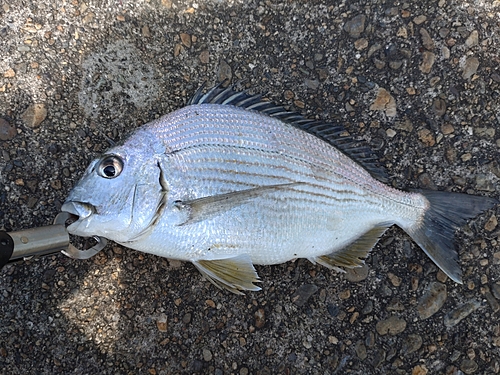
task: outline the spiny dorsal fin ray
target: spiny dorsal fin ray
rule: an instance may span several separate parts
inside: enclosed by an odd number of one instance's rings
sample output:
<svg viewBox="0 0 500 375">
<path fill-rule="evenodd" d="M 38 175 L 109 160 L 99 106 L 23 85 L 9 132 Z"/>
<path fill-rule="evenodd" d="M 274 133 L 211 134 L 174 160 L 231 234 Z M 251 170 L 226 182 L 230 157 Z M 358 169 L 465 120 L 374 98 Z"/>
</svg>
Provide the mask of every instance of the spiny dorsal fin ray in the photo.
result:
<svg viewBox="0 0 500 375">
<path fill-rule="evenodd" d="M 287 111 L 284 107 L 276 105 L 270 102 L 264 101 L 260 95 L 251 95 L 245 92 L 236 92 L 231 85 L 226 88 L 222 87 L 223 81 L 217 85 L 209 90 L 203 96 L 202 92 L 205 85 L 202 85 L 188 102 L 188 105 L 207 104 L 211 104 L 230 105 L 246 109 L 260 112 L 301 129 L 327 142 L 351 158 L 363 167 L 375 178 L 383 182 L 387 182 L 388 176 L 384 168 L 379 164 L 378 159 L 374 153 L 364 141 L 358 141 L 350 136 L 342 135 L 347 132 L 342 125 L 324 122 L 316 120 L 308 119 L 298 113 Z"/>
<path fill-rule="evenodd" d="M 380 238 L 388 228 L 388 226 L 377 226 L 367 232 L 345 248 L 330 254 L 310 259 L 313 263 L 318 263 L 329 268 L 338 270 L 338 267 L 352 268 L 361 266 L 371 250 L 373 248 Z"/>
<path fill-rule="evenodd" d="M 243 294 L 241 290 L 257 291 L 262 289 L 252 283 L 260 281 L 257 273 L 248 255 L 243 254 L 232 258 L 211 260 L 201 260 L 193 261 L 193 263 L 206 279 L 219 288 L 224 288 L 236 294 Z"/>
</svg>

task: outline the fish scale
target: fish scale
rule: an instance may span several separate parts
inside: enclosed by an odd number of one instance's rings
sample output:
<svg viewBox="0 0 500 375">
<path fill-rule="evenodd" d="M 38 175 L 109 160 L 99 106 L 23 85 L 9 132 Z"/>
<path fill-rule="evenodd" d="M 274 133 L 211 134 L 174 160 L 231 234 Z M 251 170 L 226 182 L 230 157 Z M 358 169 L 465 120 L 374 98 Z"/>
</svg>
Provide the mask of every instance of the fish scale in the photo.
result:
<svg viewBox="0 0 500 375">
<path fill-rule="evenodd" d="M 62 209 L 79 217 L 67 230 L 76 235 L 106 237 L 135 250 L 192 262 L 208 280 L 235 293 L 259 289 L 254 283 L 259 280 L 253 264 L 275 264 L 302 257 L 331 268 L 359 266 L 388 227 L 395 224 L 404 229 L 444 272 L 457 282 L 462 282 L 453 240 L 454 231 L 467 220 L 495 204 L 495 199 L 448 192 L 403 192 L 388 186 L 373 177 L 385 179 L 385 173 L 374 160 L 374 155 L 367 147 L 340 135 L 345 133 L 340 126 L 306 119 L 256 97 L 216 87 L 203 96 L 199 91 L 188 105 L 139 129 L 120 145 L 109 150 L 89 167 L 82 179 L 71 192 Z"/>
</svg>

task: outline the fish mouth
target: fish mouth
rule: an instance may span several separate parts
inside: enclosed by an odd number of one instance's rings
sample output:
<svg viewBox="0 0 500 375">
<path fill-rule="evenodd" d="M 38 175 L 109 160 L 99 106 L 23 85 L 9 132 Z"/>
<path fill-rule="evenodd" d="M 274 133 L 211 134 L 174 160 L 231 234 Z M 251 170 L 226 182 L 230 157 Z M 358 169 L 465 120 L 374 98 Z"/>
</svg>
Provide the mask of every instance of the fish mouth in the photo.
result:
<svg viewBox="0 0 500 375">
<path fill-rule="evenodd" d="M 88 218 L 93 214 L 97 213 L 95 206 L 89 203 L 85 202 L 74 201 L 70 201 L 64 203 L 61 208 L 61 211 L 66 212 L 72 215 L 75 221 L 70 224 L 67 228 L 69 232 L 73 229 L 84 220 Z"/>
</svg>

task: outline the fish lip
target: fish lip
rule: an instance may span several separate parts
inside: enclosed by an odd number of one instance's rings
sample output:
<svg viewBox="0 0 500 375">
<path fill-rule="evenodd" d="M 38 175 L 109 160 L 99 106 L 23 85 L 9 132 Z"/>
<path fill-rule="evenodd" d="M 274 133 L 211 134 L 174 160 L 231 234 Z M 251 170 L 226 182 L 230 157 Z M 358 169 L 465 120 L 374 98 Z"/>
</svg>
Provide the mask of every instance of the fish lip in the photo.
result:
<svg viewBox="0 0 500 375">
<path fill-rule="evenodd" d="M 77 221 L 76 221 L 69 226 L 71 226 L 86 219 L 97 212 L 96 207 L 91 204 L 87 202 L 73 201 L 67 201 L 61 206 L 61 211 L 69 213 L 78 217 Z"/>
</svg>

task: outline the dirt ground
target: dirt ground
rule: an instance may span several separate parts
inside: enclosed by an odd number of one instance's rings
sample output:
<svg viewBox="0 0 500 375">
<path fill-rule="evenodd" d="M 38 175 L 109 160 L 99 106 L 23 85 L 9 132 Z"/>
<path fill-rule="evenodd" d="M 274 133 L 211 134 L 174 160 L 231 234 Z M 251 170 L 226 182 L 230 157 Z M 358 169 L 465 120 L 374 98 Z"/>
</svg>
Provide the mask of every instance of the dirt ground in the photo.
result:
<svg viewBox="0 0 500 375">
<path fill-rule="evenodd" d="M 309 117 L 343 123 L 350 134 L 369 143 L 389 171 L 391 185 L 403 189 L 422 188 L 455 191 L 498 198 L 500 171 L 500 4 L 499 0 L 371 1 L 286 0 L 282 1 L 237 0 L 33 1 L 2 1 L 0 16 L 0 230 L 13 231 L 50 224 L 89 161 L 139 126 L 183 106 L 203 81 L 210 85 L 226 79 Z M 404 232 L 394 227 L 386 233 L 361 269 L 342 275 L 302 260 L 274 266 L 257 266 L 263 291 L 238 296 L 215 288 L 190 264 L 147 255 L 112 244 L 88 261 L 75 261 L 60 254 L 5 266 L 0 272 L 0 373 L 5 374 L 452 374 L 492 374 L 500 372 L 500 266 L 498 206 L 475 219 L 457 233 L 457 245 L 464 282 L 462 286 L 448 279 Z"/>
</svg>

